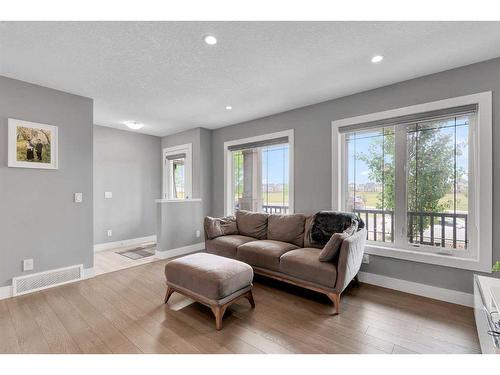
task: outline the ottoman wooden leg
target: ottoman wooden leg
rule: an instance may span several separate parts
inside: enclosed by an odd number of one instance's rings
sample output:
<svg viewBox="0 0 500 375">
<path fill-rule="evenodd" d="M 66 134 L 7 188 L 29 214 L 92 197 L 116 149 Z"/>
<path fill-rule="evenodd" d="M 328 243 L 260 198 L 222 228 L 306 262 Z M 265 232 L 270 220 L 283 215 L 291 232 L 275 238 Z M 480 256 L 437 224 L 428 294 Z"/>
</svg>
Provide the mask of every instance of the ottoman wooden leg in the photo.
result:
<svg viewBox="0 0 500 375">
<path fill-rule="evenodd" d="M 165 305 L 167 303 L 170 297 L 173 293 L 175 290 L 169 286 L 167 286 L 167 289 L 164 301 Z"/>
<path fill-rule="evenodd" d="M 222 328 L 222 320 L 225 312 L 227 308 L 227 305 L 223 305 L 221 306 L 211 306 L 212 311 L 214 314 L 216 322 L 216 328 L 217 330 L 221 330 Z"/>
<path fill-rule="evenodd" d="M 252 308 L 255 308 L 255 303 L 253 297 L 252 291 L 251 290 L 249 291 L 245 294 L 245 297 L 249 302 Z"/>
</svg>

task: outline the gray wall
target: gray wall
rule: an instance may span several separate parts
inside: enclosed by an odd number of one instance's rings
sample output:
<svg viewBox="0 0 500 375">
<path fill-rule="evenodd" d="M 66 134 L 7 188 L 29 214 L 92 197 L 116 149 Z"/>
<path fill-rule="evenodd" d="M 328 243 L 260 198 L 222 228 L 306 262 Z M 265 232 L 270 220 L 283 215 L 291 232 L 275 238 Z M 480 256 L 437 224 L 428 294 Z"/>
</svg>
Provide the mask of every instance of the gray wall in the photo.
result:
<svg viewBox="0 0 500 375">
<path fill-rule="evenodd" d="M 204 128 L 200 128 L 200 150 L 199 163 L 200 167 L 199 172 L 200 197 L 202 198 L 203 205 L 202 212 L 203 216 L 209 215 L 212 210 L 212 188 L 213 184 L 212 177 L 212 131 Z"/>
<path fill-rule="evenodd" d="M 161 138 L 142 134 L 98 126 L 94 126 L 94 244 L 132 239 L 156 234 L 156 204 L 154 200 L 161 197 Z M 104 199 L 104 191 L 111 191 L 114 196 L 110 199 Z M 107 236 L 107 229 L 112 229 L 112 237 Z"/>
<path fill-rule="evenodd" d="M 201 202 L 165 203 L 158 204 L 158 251 L 165 251 L 186 246 L 204 241 L 203 232 L 203 217 L 209 214 L 211 210 L 212 188 L 212 173 L 211 169 L 212 163 L 212 131 L 201 128 L 197 128 L 162 138 L 162 148 L 170 147 L 192 143 L 193 198 L 201 198 Z M 200 230 L 200 237 L 195 237 L 196 230 Z"/>
<path fill-rule="evenodd" d="M 214 130 L 212 136 L 213 168 L 213 190 L 212 213 L 216 217 L 224 214 L 224 167 L 223 144 L 226 141 L 289 129 L 295 129 L 295 212 L 310 213 L 331 207 L 331 122 L 334 120 L 474 93 L 485 91 L 493 91 L 493 144 L 500 144 L 500 132 L 495 128 L 500 116 L 500 96 L 495 94 L 500 91 L 500 59 L 497 59 L 399 83 L 369 91 L 247 122 Z M 472 271 L 463 270 L 389 258 L 372 256 L 370 265 L 363 265 L 364 271 L 406 280 L 472 293 Z M 500 148 L 496 147 L 493 151 L 494 198 L 493 205 L 493 227 L 494 259 L 500 259 L 500 246 L 496 245 L 500 240 L 500 199 L 495 194 L 500 188 Z"/>
<path fill-rule="evenodd" d="M 93 103 L 92 99 L 82 97 L 11 79 L 0 76 L 0 275 L 0 286 L 11 285 L 11 278 L 22 275 L 22 259 L 34 258 L 34 273 L 61 267 L 78 264 L 83 264 L 85 268 L 93 267 L 93 246 L 92 153 Z M 7 129 L 8 117 L 58 126 L 59 150 L 59 170 L 52 170 L 13 168 L 7 168 Z M 73 203 L 73 192 L 83 192 L 83 203 Z"/>
<path fill-rule="evenodd" d="M 158 227 L 157 232 L 157 250 L 161 252 L 167 251 L 199 243 L 204 241 L 203 222 L 203 213 L 202 202 L 196 201 L 191 201 L 187 202 L 177 202 L 159 203 L 157 211 L 157 223 Z M 199 239 L 195 234 L 198 229 L 200 233 Z"/>
</svg>

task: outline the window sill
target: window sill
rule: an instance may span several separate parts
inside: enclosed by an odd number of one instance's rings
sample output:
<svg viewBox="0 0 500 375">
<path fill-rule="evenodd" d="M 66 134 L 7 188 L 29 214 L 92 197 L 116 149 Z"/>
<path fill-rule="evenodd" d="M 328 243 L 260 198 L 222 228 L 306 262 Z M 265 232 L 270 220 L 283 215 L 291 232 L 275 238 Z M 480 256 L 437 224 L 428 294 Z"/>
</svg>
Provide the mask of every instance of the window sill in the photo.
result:
<svg viewBox="0 0 500 375">
<path fill-rule="evenodd" d="M 190 199 L 156 199 L 155 202 L 158 203 L 183 203 L 196 202 L 200 202 L 203 200 L 200 198 L 192 198 Z"/>
<path fill-rule="evenodd" d="M 492 259 L 477 259 L 460 257 L 456 256 L 427 253 L 422 252 L 376 245 L 368 242 L 365 249 L 366 254 L 418 262 L 422 263 L 438 265 L 448 267 L 463 269 L 481 272 L 491 273 L 491 269 Z"/>
</svg>

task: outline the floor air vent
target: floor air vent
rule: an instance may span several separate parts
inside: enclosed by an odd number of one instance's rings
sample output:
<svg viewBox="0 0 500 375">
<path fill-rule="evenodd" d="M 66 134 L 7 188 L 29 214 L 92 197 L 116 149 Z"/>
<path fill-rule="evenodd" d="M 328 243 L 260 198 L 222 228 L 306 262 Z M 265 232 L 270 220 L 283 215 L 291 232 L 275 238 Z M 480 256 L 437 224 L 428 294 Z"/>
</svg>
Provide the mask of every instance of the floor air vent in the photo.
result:
<svg viewBox="0 0 500 375">
<path fill-rule="evenodd" d="M 24 276 L 13 278 L 13 295 L 17 296 L 41 290 L 75 281 L 81 280 L 83 277 L 83 265 L 72 266 Z"/>
</svg>

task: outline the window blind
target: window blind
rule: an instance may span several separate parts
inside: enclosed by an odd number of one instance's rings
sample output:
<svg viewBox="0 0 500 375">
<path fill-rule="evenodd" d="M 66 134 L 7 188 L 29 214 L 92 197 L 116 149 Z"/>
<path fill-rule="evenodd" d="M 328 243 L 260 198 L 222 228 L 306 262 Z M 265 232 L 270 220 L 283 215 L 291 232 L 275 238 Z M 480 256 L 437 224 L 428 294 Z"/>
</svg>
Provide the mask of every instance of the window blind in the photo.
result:
<svg viewBox="0 0 500 375">
<path fill-rule="evenodd" d="M 180 154 L 167 155 L 166 158 L 168 160 L 174 160 L 179 159 L 186 158 L 186 154 L 184 153 L 178 153 Z"/>
<path fill-rule="evenodd" d="M 412 123 L 434 120 L 441 118 L 453 116 L 459 116 L 469 114 L 476 113 L 478 108 L 478 104 L 471 104 L 462 106 L 425 112 L 401 116 L 385 119 L 350 125 L 343 126 L 338 129 L 339 133 L 346 133 L 363 130 L 388 126 L 405 125 Z"/>
<path fill-rule="evenodd" d="M 230 146 L 228 148 L 229 151 L 238 151 L 256 148 L 281 144 L 288 143 L 288 137 L 282 137 L 278 138 L 267 140 L 242 144 Z"/>
</svg>

